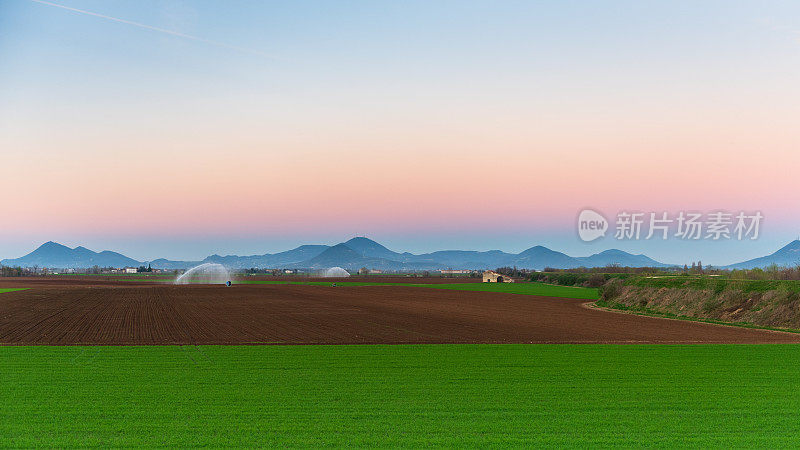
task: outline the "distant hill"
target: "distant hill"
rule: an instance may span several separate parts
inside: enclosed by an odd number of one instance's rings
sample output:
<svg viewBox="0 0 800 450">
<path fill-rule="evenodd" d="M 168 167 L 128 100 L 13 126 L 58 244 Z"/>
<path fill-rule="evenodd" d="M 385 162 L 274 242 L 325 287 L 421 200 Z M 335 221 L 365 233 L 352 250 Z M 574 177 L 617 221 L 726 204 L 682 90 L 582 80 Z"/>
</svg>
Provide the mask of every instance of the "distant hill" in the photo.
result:
<svg viewBox="0 0 800 450">
<path fill-rule="evenodd" d="M 403 255 L 389 250 L 373 241 L 369 243 L 364 242 L 364 238 L 358 238 L 357 243 L 362 244 L 360 252 L 353 249 L 346 243 L 341 243 L 327 249 L 317 256 L 307 261 L 296 264 L 292 267 L 318 269 L 338 266 L 353 272 L 363 267 L 388 271 L 402 271 L 433 270 L 447 268 L 443 264 L 433 261 L 426 262 L 408 261 Z M 371 256 L 378 254 L 389 256 L 399 259 L 393 259 Z"/>
<path fill-rule="evenodd" d="M 364 237 L 355 237 L 343 243 L 347 247 L 351 249 L 361 256 L 371 258 L 381 258 L 396 261 L 403 261 L 403 256 L 399 253 L 395 252 L 388 249 L 382 245 L 374 241 Z"/>
<path fill-rule="evenodd" d="M 780 266 L 784 266 L 788 267 L 800 265 L 800 240 L 795 240 L 770 255 L 745 261 L 727 266 L 724 268 L 733 269 L 744 269 L 761 268 L 769 266 L 773 264 Z"/>
<path fill-rule="evenodd" d="M 331 247 L 324 245 L 303 245 L 294 249 L 270 255 L 267 266 L 277 267 L 290 264 L 297 264 L 315 257 Z"/>
<path fill-rule="evenodd" d="M 624 267 L 667 267 L 669 265 L 658 262 L 642 254 L 635 255 L 619 250 L 611 249 L 586 257 L 577 258 L 582 266 L 591 267 L 603 267 L 614 264 Z"/>
<path fill-rule="evenodd" d="M 258 268 L 279 268 L 320 269 L 338 266 L 353 271 L 363 267 L 388 271 L 413 271 L 445 269 L 490 269 L 505 266 L 513 266 L 526 269 L 593 267 L 602 267 L 611 264 L 632 267 L 663 267 L 668 266 L 643 255 L 635 255 L 619 250 L 609 250 L 586 257 L 575 257 L 538 245 L 516 254 L 496 250 L 486 251 L 446 250 L 423 254 L 402 253 L 391 250 L 373 240 L 363 237 L 357 237 L 335 245 L 303 245 L 291 250 L 278 253 L 246 256 L 228 255 L 211 255 L 200 261 L 179 261 L 160 258 L 149 262 L 153 268 L 168 269 L 184 269 L 208 262 L 218 263 L 233 269 Z M 116 267 L 135 266 L 146 264 L 120 254 L 108 251 L 97 253 L 82 247 L 71 248 L 52 242 L 48 242 L 24 257 L 0 261 L 4 265 L 34 266 L 56 268 L 87 268 L 96 265 L 103 267 Z"/>
<path fill-rule="evenodd" d="M 337 266 L 350 270 L 357 270 L 361 267 L 368 267 L 378 269 L 386 268 L 397 262 L 379 258 L 364 256 L 343 243 L 340 243 L 325 250 L 320 254 L 305 262 L 296 263 L 306 268 L 319 269 L 328 268 Z"/>
<path fill-rule="evenodd" d="M 360 263 L 367 263 L 371 261 L 377 261 L 379 258 L 368 258 L 360 254 L 343 243 L 340 243 L 325 250 L 318 255 L 303 263 L 310 268 L 327 268 L 337 266 L 341 267 L 357 265 Z"/>
<path fill-rule="evenodd" d="M 234 269 L 263 268 L 276 268 L 291 267 L 308 260 L 318 255 L 330 247 L 326 245 L 303 245 L 292 250 L 271 254 L 245 256 L 227 255 L 229 256 L 212 255 L 201 261 L 175 261 L 163 259 L 158 259 L 151 262 L 152 267 L 163 269 L 183 269 L 193 267 L 202 263 L 218 263 Z"/>
<path fill-rule="evenodd" d="M 0 264 L 7 266 L 71 268 L 88 268 L 96 265 L 102 267 L 139 267 L 140 262 L 115 252 L 110 251 L 94 252 L 81 246 L 71 249 L 64 245 L 49 241 L 30 253 L 20 258 L 1 260 Z"/>
<path fill-rule="evenodd" d="M 542 246 L 535 246 L 522 252 L 515 257 L 512 264 L 505 264 L 513 266 L 537 269 L 543 269 L 547 267 L 558 268 L 573 268 L 581 266 L 578 259 Z"/>
<path fill-rule="evenodd" d="M 152 268 L 171 270 L 178 270 L 190 268 L 201 264 L 201 261 L 178 261 L 168 260 L 163 258 L 159 258 L 150 262 L 149 263 Z"/>
<path fill-rule="evenodd" d="M 222 264 L 231 268 L 243 268 L 280 267 L 289 266 L 306 261 L 318 255 L 330 247 L 323 245 L 304 245 L 291 250 L 274 254 L 270 254 L 246 256 L 227 255 L 229 256 L 212 255 L 204 259 L 201 263 L 209 262 Z"/>
<path fill-rule="evenodd" d="M 514 255 L 497 250 L 481 252 L 475 251 L 453 250 L 446 250 L 415 256 L 412 260 L 419 263 L 429 263 L 438 262 L 450 268 L 495 268 L 509 265 L 507 264 Z"/>
</svg>

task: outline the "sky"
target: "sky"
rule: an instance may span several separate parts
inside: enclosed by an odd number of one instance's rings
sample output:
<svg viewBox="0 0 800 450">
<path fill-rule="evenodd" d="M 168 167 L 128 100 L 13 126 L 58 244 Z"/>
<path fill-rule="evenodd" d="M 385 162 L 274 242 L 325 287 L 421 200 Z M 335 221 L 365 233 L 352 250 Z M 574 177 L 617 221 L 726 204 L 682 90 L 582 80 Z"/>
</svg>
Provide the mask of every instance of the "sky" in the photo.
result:
<svg viewBox="0 0 800 450">
<path fill-rule="evenodd" d="M 793 1 L 358 1 L 53 0 L 50 4 L 28 0 L 0 0 L 0 217 L 0 258 L 20 257 L 46 241 L 118 251 L 137 259 L 200 259 L 210 254 L 260 254 L 290 249 L 304 243 L 337 243 L 361 234 L 396 250 L 422 252 L 453 248 L 518 252 L 538 244 L 579 257 L 615 247 L 671 263 L 728 264 L 773 252 L 800 235 L 800 196 L 796 195 L 800 143 L 800 3 Z M 588 243 L 578 239 L 576 217 L 583 208 L 593 208 L 612 220 L 618 212 L 760 211 L 764 217 L 757 240 L 615 240 L 613 234 Z"/>
</svg>

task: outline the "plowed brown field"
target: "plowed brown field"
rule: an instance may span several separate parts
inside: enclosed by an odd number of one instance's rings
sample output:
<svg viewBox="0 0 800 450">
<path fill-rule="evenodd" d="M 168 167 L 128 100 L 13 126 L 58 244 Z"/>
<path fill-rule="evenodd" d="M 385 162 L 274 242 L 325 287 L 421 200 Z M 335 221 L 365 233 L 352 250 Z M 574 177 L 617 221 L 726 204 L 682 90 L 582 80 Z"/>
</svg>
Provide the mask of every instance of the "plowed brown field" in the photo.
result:
<svg viewBox="0 0 800 450">
<path fill-rule="evenodd" d="M 115 286 L 111 283 L 70 281 L 62 283 L 33 283 L 30 290 L 0 294 L 0 344 L 236 344 L 251 343 L 302 344 L 435 343 L 759 343 L 800 342 L 800 335 L 629 315 L 586 308 L 581 300 L 483 292 L 454 291 L 419 287 L 371 286 L 237 285 L 230 288 L 213 286 L 176 286 L 132 282 Z"/>
</svg>

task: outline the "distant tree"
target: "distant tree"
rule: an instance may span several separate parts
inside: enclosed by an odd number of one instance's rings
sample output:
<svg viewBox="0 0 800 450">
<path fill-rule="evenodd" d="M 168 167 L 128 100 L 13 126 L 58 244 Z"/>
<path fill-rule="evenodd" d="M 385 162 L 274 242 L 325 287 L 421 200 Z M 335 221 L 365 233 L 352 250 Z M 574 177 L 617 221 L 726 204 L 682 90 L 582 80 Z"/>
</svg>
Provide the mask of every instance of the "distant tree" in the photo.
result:
<svg viewBox="0 0 800 450">
<path fill-rule="evenodd" d="M 598 288 L 604 285 L 606 281 L 605 277 L 599 273 L 591 274 L 585 284 L 587 288 Z"/>
<path fill-rule="evenodd" d="M 152 268 L 150 264 L 149 262 L 147 267 L 143 266 L 143 265 L 137 268 L 137 272 L 140 273 L 148 273 L 152 272 Z"/>
</svg>

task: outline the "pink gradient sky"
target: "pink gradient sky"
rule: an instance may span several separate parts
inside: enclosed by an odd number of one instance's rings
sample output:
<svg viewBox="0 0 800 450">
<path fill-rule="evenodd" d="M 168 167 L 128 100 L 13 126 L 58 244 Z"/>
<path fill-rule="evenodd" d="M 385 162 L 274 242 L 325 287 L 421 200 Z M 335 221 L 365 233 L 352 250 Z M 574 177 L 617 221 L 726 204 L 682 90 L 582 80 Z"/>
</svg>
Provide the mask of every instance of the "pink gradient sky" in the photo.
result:
<svg viewBox="0 0 800 450">
<path fill-rule="evenodd" d="M 612 215 L 619 210 L 761 210 L 767 218 L 763 242 L 702 247 L 697 256 L 720 263 L 758 256 L 797 236 L 800 212 L 795 189 L 800 158 L 800 116 L 798 8 L 773 2 L 759 8 L 745 2 L 641 9 L 633 3 L 616 2 L 619 15 L 593 4 L 575 12 L 555 5 L 505 5 L 498 9 L 479 2 L 382 6 L 365 2 L 340 7 L 339 15 L 303 14 L 312 3 L 290 7 L 244 4 L 237 14 L 205 2 L 173 2 L 168 14 L 158 2 L 144 2 L 139 9 L 123 2 L 64 1 L 64 4 L 277 55 L 274 59 L 182 39 L 32 3 L 0 6 L 8 31 L 0 35 L 4 71 L 0 75 L 0 181 L 5 188 L 0 225 L 0 258 L 19 256 L 47 239 L 127 251 L 137 258 L 197 258 L 213 252 L 261 253 L 282 250 L 317 239 L 337 241 L 364 233 L 407 251 L 438 250 L 439 245 L 517 251 L 538 244 L 583 255 L 615 246 L 663 260 L 685 261 L 684 255 L 662 244 L 604 241 L 591 246 L 576 241 L 574 222 L 578 209 L 592 207 Z M 274 21 L 272 28 L 259 26 L 257 18 Z M 487 229 L 502 237 L 482 238 Z"/>
</svg>

